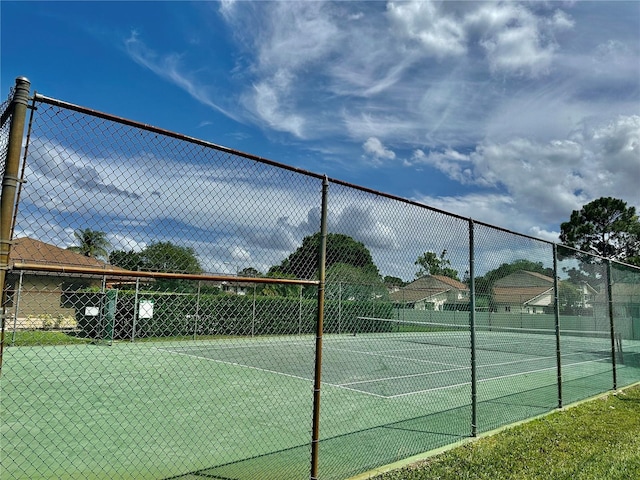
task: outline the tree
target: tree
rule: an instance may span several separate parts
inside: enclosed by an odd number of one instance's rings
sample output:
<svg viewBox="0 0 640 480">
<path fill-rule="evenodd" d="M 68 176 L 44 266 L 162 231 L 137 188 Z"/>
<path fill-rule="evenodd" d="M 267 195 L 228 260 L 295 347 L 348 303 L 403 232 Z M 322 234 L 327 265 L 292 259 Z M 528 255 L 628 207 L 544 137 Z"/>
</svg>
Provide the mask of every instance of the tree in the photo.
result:
<svg viewBox="0 0 640 480">
<path fill-rule="evenodd" d="M 258 285 L 256 293 L 259 295 L 272 297 L 276 296 L 283 297 L 299 297 L 300 293 L 300 287 L 297 285 L 278 283 L 267 283 Z M 271 272 L 266 275 L 267 278 L 278 278 L 293 279 L 293 276 L 284 274 Z"/>
<path fill-rule="evenodd" d="M 141 252 L 128 251 L 120 250 L 114 250 L 109 255 L 109 263 L 112 265 L 129 270 L 137 270 L 143 266 L 143 260 Z"/>
<path fill-rule="evenodd" d="M 335 264 L 341 263 L 362 269 L 372 275 L 379 275 L 378 267 L 374 264 L 371 254 L 364 244 L 346 235 L 329 233 L 327 237 L 326 258 L 326 270 Z M 270 274 L 279 273 L 305 279 L 317 277 L 318 261 L 321 234 L 317 233 L 304 238 L 301 246 L 279 265 L 271 267 Z"/>
<path fill-rule="evenodd" d="M 335 263 L 328 268 L 326 272 L 326 298 L 333 300 L 369 301 L 375 299 L 388 299 L 388 291 L 379 275 L 371 269 L 357 267 L 344 263 Z"/>
<path fill-rule="evenodd" d="M 622 200 L 609 197 L 602 197 L 584 205 L 581 210 L 574 210 L 570 216 L 570 220 L 561 224 L 560 240 L 566 245 L 596 255 L 633 264 L 640 266 L 640 222 L 633 206 L 627 208 L 627 203 Z"/>
<path fill-rule="evenodd" d="M 582 301 L 583 297 L 579 287 L 571 282 L 563 281 L 558 283 L 558 298 L 560 313 L 568 315 L 573 315 L 577 313 L 583 313 L 583 311 L 577 309 L 583 309 L 584 306 Z"/>
<path fill-rule="evenodd" d="M 79 245 L 68 247 L 67 249 L 88 257 L 104 260 L 108 258 L 108 252 L 107 250 L 110 246 L 105 233 L 101 231 L 95 231 L 88 228 L 82 230 L 79 229 L 74 231 L 74 236 Z"/>
<path fill-rule="evenodd" d="M 419 256 L 415 263 L 420 268 L 416 273 L 416 278 L 420 278 L 427 275 L 442 275 L 459 281 L 458 272 L 450 267 L 451 264 L 449 259 L 445 258 L 448 250 L 444 249 L 438 258 L 436 252 L 428 251 Z"/>
<path fill-rule="evenodd" d="M 407 282 L 403 281 L 401 278 L 397 277 L 389 276 L 385 276 L 383 280 L 384 284 L 388 289 L 399 288 L 403 287 L 403 286 L 407 285 Z"/>
<path fill-rule="evenodd" d="M 262 277 L 262 273 L 253 267 L 246 267 L 238 272 L 238 276 L 243 277 Z"/>
<path fill-rule="evenodd" d="M 179 246 L 169 242 L 156 242 L 146 247 L 141 253 L 142 261 L 142 265 L 145 270 L 160 272 L 188 273 L 190 274 L 201 273 L 202 269 L 193 249 L 194 248 Z"/>
<path fill-rule="evenodd" d="M 156 242 L 148 246 L 140 252 L 126 251 L 113 251 L 109 258 L 110 264 L 131 270 L 139 269 L 147 271 L 173 273 L 200 274 L 203 270 L 192 247 L 182 247 L 169 242 Z M 195 282 L 177 279 L 156 279 L 152 286 L 158 290 L 180 292 L 190 292 L 196 290 Z"/>
</svg>

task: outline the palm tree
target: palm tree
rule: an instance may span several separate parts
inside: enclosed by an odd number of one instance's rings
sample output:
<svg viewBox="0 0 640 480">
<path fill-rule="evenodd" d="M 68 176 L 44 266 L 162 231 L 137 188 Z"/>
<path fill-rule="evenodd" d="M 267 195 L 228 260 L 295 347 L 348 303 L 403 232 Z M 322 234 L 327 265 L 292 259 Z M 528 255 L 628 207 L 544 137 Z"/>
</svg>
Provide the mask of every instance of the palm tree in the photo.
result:
<svg viewBox="0 0 640 480">
<path fill-rule="evenodd" d="M 108 257 L 108 252 L 107 250 L 110 246 L 105 233 L 101 231 L 95 231 L 87 228 L 83 230 L 78 229 L 74 231 L 74 236 L 80 245 L 68 247 L 68 250 L 70 250 L 88 257 L 106 260 Z"/>
</svg>

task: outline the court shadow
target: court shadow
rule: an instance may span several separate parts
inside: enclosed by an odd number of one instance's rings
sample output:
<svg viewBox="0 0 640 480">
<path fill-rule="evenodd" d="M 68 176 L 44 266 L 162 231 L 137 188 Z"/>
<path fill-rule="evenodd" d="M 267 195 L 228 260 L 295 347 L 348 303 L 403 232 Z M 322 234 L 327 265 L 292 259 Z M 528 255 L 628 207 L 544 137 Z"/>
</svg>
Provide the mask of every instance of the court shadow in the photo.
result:
<svg viewBox="0 0 640 480">
<path fill-rule="evenodd" d="M 470 405 L 380 425 L 323 439 L 320 442 L 320 473 L 322 477 L 337 478 L 345 478 L 462 440 L 469 437 L 471 433 L 471 412 Z M 221 480 L 239 480 L 259 478 L 263 480 L 281 480 L 307 478 L 310 474 L 311 450 L 310 443 L 290 448 L 169 477 L 163 480 L 191 480 L 207 478 Z"/>
</svg>

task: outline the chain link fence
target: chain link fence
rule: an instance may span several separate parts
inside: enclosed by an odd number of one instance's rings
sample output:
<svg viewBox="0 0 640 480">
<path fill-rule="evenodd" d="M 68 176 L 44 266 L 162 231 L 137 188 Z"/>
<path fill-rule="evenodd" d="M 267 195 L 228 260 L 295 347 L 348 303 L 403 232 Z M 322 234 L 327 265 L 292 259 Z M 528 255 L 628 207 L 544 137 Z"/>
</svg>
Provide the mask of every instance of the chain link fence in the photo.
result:
<svg viewBox="0 0 640 480">
<path fill-rule="evenodd" d="M 10 246 L 3 295 L 2 416 L 3 478 L 107 478 L 344 479 L 640 380 L 640 270 L 323 176 L 36 94 L 31 102 L 15 197 L 3 192 L 3 203 L 11 196 Z M 7 166 L 8 120 L 0 130 L 4 174 Z"/>
</svg>

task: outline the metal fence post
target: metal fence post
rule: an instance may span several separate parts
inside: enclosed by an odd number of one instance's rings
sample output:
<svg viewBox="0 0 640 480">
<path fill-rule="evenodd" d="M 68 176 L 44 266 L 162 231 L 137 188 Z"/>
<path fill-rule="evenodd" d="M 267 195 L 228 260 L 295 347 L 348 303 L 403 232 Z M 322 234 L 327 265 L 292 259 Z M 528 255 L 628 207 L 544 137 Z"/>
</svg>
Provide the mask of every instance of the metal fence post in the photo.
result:
<svg viewBox="0 0 640 480">
<path fill-rule="evenodd" d="M 469 317 L 471 350 L 471 436 L 477 437 L 477 370 L 476 347 L 476 333 L 475 331 L 476 321 L 475 286 L 475 272 L 474 239 L 474 223 L 472 219 L 469 219 L 469 253 L 470 303 L 469 307 L 470 311 Z"/>
<path fill-rule="evenodd" d="M 18 287 L 15 294 L 15 307 L 14 312 L 13 325 L 11 345 L 14 346 L 16 337 L 17 327 L 17 321 L 20 309 L 20 303 L 22 292 L 23 282 L 23 278 L 24 272 L 20 270 L 19 282 Z"/>
<path fill-rule="evenodd" d="M 327 196 L 329 184 L 326 175 L 323 180 L 322 195 L 321 230 L 321 235 L 318 264 L 319 276 L 317 310 L 316 333 L 315 369 L 314 382 L 314 394 L 311 453 L 311 472 L 310 479 L 314 480 L 318 478 L 319 442 L 320 408 L 321 372 L 322 362 L 322 343 L 324 312 L 325 281 L 327 234 Z"/>
<path fill-rule="evenodd" d="M 299 301 L 298 322 L 298 333 L 300 336 L 302 332 L 303 306 L 303 289 L 301 284 L 299 287 Z"/>
<path fill-rule="evenodd" d="M 554 308 L 555 326 L 556 348 L 557 378 L 558 402 L 558 408 L 562 408 L 563 404 L 562 380 L 561 350 L 559 316 L 560 318 L 559 309 L 559 288 L 558 275 L 557 252 L 557 245 L 553 243 L 553 259 L 554 281 Z"/>
<path fill-rule="evenodd" d="M 614 326 L 614 309 L 612 291 L 612 280 L 611 259 L 606 259 L 607 271 L 607 287 L 608 305 L 609 323 L 610 329 L 611 351 L 612 370 L 613 378 L 613 390 L 617 389 L 617 378 L 616 355 L 615 329 Z"/>
<path fill-rule="evenodd" d="M 137 322 L 139 306 L 139 285 L 140 279 L 136 277 L 136 282 L 134 300 L 134 309 L 132 321 L 131 342 L 135 341 L 136 326 Z"/>
<path fill-rule="evenodd" d="M 340 280 L 338 283 L 338 334 L 342 334 L 342 283 Z"/>
<path fill-rule="evenodd" d="M 0 200 L 0 324 L 0 368 L 1 370 L 5 328 L 5 286 L 6 274 L 9 267 L 9 260 L 13 214 L 17 188 L 19 181 L 18 175 L 27 108 L 30 86 L 30 81 L 24 77 L 18 77 L 15 81 L 15 88 L 10 108 L 12 113 L 3 179 Z"/>
<path fill-rule="evenodd" d="M 201 289 L 202 281 L 198 281 L 198 284 L 196 300 L 196 308 L 194 322 L 194 342 L 197 338 L 198 325 L 199 323 L 200 309 Z"/>
</svg>

